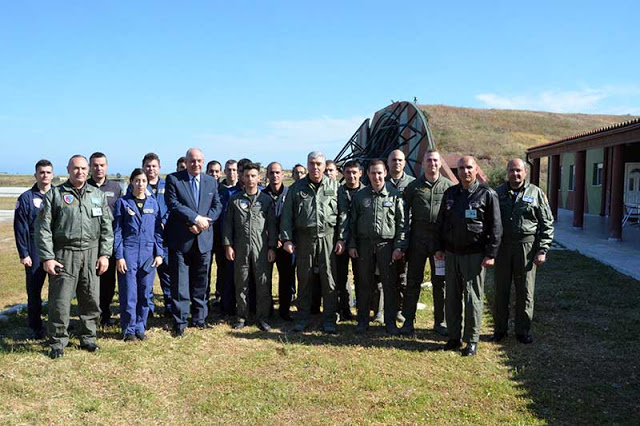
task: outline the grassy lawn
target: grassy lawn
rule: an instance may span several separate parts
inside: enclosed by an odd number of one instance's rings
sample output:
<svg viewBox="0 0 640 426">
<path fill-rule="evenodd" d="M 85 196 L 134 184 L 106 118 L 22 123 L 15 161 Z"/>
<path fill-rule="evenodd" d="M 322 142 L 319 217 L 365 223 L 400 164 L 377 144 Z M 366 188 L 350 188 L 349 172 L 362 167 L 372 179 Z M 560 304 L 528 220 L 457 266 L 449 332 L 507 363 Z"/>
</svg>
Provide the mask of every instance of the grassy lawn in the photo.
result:
<svg viewBox="0 0 640 426">
<path fill-rule="evenodd" d="M 486 341 L 492 332 L 488 308 L 478 356 L 470 358 L 438 350 L 445 341 L 427 329 L 433 321 L 430 310 L 419 311 L 417 338 L 386 338 L 380 325 L 363 337 L 354 335 L 355 323 L 339 324 L 339 336 L 327 337 L 316 331 L 301 336 L 289 332 L 290 325 L 273 321 L 275 331 L 267 334 L 250 327 L 237 333 L 224 324 L 207 331 L 188 329 L 184 339 L 174 340 L 163 328 L 164 320 L 154 320 L 147 343 L 126 344 L 119 340 L 119 328 L 104 329 L 99 340 L 102 350 L 92 355 L 78 349 L 74 336 L 64 358 L 51 362 L 42 343 L 29 339 L 25 313 L 0 326 L 0 400 L 5 408 L 0 413 L 2 424 L 35 423 L 243 423 L 247 424 L 404 423 L 565 423 L 588 424 L 608 422 L 635 423 L 640 417 L 637 354 L 640 349 L 639 283 L 574 252 L 553 251 L 548 264 L 539 272 L 534 331 L 536 340 L 532 345 L 521 346 L 511 336 L 498 345 Z M 20 264 L 15 257 L 10 225 L 0 225 L 0 307 L 25 300 Z M 423 291 L 422 301 L 431 307 L 431 291 Z M 486 294 L 490 297 L 492 284 L 489 278 Z"/>
</svg>

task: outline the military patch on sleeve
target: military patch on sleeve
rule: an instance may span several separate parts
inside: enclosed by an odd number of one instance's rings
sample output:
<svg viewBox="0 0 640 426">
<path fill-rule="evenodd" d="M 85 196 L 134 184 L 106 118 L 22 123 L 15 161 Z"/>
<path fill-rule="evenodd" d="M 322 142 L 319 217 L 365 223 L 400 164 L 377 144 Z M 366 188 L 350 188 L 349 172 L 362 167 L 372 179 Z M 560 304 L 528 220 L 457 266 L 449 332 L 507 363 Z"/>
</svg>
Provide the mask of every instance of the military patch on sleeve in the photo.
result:
<svg viewBox="0 0 640 426">
<path fill-rule="evenodd" d="M 363 205 L 366 209 L 367 208 L 371 207 L 372 203 L 372 202 L 371 198 L 365 198 L 363 201 Z"/>
</svg>

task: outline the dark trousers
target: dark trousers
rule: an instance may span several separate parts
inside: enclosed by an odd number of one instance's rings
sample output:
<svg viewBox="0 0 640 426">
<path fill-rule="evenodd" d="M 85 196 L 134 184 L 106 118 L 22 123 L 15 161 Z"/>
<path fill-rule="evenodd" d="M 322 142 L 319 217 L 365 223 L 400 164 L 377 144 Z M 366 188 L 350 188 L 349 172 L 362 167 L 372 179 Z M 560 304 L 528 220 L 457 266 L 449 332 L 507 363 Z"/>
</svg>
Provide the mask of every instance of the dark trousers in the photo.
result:
<svg viewBox="0 0 640 426">
<path fill-rule="evenodd" d="M 336 289 L 338 296 L 338 312 L 350 311 L 350 297 L 347 284 L 348 284 L 349 261 L 351 261 L 352 268 L 354 276 L 354 285 L 356 294 L 357 294 L 359 275 L 357 263 L 358 259 L 356 258 L 351 258 L 346 251 L 341 256 L 336 256 L 336 275 L 335 279 L 336 283 Z"/>
<path fill-rule="evenodd" d="M 381 241 L 375 243 L 369 240 L 358 241 L 358 253 L 359 257 L 358 266 L 360 279 L 356 296 L 358 305 L 357 319 L 359 323 L 363 322 L 368 323 L 369 319 L 369 308 L 375 284 L 376 286 L 375 271 L 377 266 L 379 270 L 384 294 L 384 312 L 385 324 L 388 329 L 396 327 L 397 303 L 397 276 L 394 262 L 392 259 L 393 249 L 393 241 Z"/>
<path fill-rule="evenodd" d="M 293 296 L 292 292 L 292 288 L 295 288 L 295 268 L 292 255 L 280 248 L 276 249 L 276 250 L 276 259 L 275 263 L 277 267 L 279 279 L 278 287 L 279 312 L 280 316 L 289 314 L 290 312 L 291 301 Z M 271 272 L 269 273 L 269 277 L 272 277 L 273 263 L 270 263 Z"/>
<path fill-rule="evenodd" d="M 225 258 L 224 262 L 225 276 L 224 284 L 222 294 L 222 311 L 223 315 L 235 315 L 236 311 L 236 293 L 234 281 L 234 262 L 229 261 Z"/>
<path fill-rule="evenodd" d="M 109 265 L 107 269 L 100 277 L 100 302 L 101 318 L 103 322 L 111 318 L 110 304 L 111 305 L 115 293 L 116 279 L 116 260 L 114 255 L 109 258 Z"/>
<path fill-rule="evenodd" d="M 43 328 L 42 315 L 42 290 L 46 275 L 47 275 L 41 264 L 37 264 L 36 267 L 25 267 L 27 298 L 28 323 L 29 327 L 35 332 L 39 332 Z"/>
<path fill-rule="evenodd" d="M 169 262 L 169 258 L 168 254 L 163 257 L 163 263 L 157 268 L 157 272 L 163 296 L 165 311 L 166 312 L 172 313 L 171 284 L 171 280 Z M 149 304 L 150 312 L 154 312 L 155 308 L 153 302 L 153 283 L 150 288 L 150 299 Z"/>
<path fill-rule="evenodd" d="M 169 266 L 171 278 L 171 294 L 173 302 L 173 316 L 176 330 L 183 330 L 187 325 L 187 320 L 190 311 L 192 325 L 203 325 L 208 314 L 206 299 L 206 292 L 208 281 L 207 276 L 211 256 L 209 251 L 200 253 L 196 240 L 193 245 L 188 252 L 169 250 Z"/>
<path fill-rule="evenodd" d="M 410 245 L 408 252 L 408 262 L 407 285 L 403 307 L 403 315 L 407 324 L 413 324 L 414 322 L 422 284 L 424 277 L 424 270 L 428 258 L 429 262 L 433 294 L 434 322 L 434 326 L 445 326 L 445 277 L 436 275 L 435 263 L 432 252 L 426 243 L 418 241 Z"/>
<path fill-rule="evenodd" d="M 225 263 L 226 259 L 222 242 L 222 233 L 220 227 L 219 221 L 214 222 L 214 246 L 211 257 L 210 268 L 208 278 L 209 276 L 209 282 L 206 293 L 208 299 L 211 291 L 211 274 L 213 267 L 213 259 L 215 258 L 216 275 L 215 284 L 215 295 L 221 297 L 224 290 L 224 285 L 226 268 Z"/>
</svg>

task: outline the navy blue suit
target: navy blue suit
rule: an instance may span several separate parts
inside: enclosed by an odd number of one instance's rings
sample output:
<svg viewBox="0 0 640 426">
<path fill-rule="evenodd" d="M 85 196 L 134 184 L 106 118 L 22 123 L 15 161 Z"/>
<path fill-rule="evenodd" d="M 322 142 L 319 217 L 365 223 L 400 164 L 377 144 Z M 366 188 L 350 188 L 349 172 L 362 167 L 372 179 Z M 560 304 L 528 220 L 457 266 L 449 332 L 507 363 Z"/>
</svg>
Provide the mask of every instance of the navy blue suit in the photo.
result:
<svg viewBox="0 0 640 426">
<path fill-rule="evenodd" d="M 43 196 L 35 183 L 32 188 L 20 195 L 15 206 L 14 223 L 14 232 L 16 245 L 20 260 L 28 256 L 32 259 L 32 267 L 25 266 L 28 307 L 28 323 L 30 328 L 36 333 L 40 332 L 43 328 L 41 316 L 42 308 L 42 299 L 41 294 L 46 274 L 42 266 L 35 247 L 34 234 L 34 223 L 43 202 Z"/>
<path fill-rule="evenodd" d="M 192 325 L 203 325 L 207 314 L 206 292 L 211 254 L 213 247 L 213 226 L 195 236 L 188 228 L 195 223 L 196 216 L 209 217 L 211 225 L 220 215 L 222 209 L 218 192 L 218 181 L 205 174 L 200 174 L 199 200 L 195 200 L 191 186 L 190 177 L 186 169 L 166 176 L 165 199 L 169 215 L 165 227 L 165 242 L 169 249 L 169 265 L 171 280 L 171 294 L 173 302 L 173 314 L 176 330 L 185 329 L 190 306 Z"/>
<path fill-rule="evenodd" d="M 118 274 L 120 310 L 122 331 L 124 335 L 144 333 L 149 311 L 149 289 L 153 287 L 155 269 L 147 266 L 157 256 L 163 256 L 162 237 L 162 216 L 155 197 L 146 197 L 142 212 L 138 208 L 134 197 L 130 192 L 123 197 L 117 200 L 114 211 L 114 250 L 116 260 L 125 259 L 127 266 L 126 274 Z"/>
</svg>

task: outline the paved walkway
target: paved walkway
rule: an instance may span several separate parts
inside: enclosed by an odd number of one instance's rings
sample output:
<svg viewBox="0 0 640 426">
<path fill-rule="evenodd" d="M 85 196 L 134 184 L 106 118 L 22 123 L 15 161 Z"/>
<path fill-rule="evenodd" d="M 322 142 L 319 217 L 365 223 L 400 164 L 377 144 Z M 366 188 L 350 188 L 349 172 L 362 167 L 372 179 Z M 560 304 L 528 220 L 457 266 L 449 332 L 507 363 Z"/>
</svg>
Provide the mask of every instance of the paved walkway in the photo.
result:
<svg viewBox="0 0 640 426">
<path fill-rule="evenodd" d="M 555 232 L 555 240 L 571 250 L 575 250 L 584 255 L 595 259 L 610 266 L 624 274 L 640 280 L 640 225 L 625 226 L 623 230 L 622 241 L 608 241 L 609 230 L 608 217 L 602 217 L 598 215 L 584 215 L 584 229 L 576 229 L 572 227 L 573 212 L 569 210 L 559 209 Z"/>
</svg>

